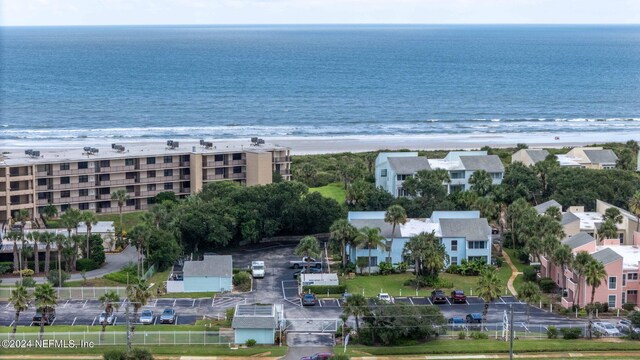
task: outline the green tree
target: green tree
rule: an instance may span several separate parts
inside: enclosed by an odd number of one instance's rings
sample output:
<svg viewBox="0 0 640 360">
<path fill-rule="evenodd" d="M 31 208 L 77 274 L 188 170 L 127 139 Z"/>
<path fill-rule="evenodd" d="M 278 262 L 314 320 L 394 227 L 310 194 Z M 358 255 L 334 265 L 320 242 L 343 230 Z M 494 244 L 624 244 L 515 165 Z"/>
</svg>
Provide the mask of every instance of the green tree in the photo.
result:
<svg viewBox="0 0 640 360">
<path fill-rule="evenodd" d="M 524 165 L 520 162 L 515 162 L 506 167 L 504 176 L 500 187 L 504 193 L 503 198 L 507 204 L 514 203 L 518 198 L 523 198 L 527 201 L 533 200 L 536 194 L 540 194 L 542 189 L 542 185 L 535 171 L 531 168 Z"/>
<path fill-rule="evenodd" d="M 441 169 L 435 170 L 420 170 L 413 176 L 406 179 L 403 184 L 403 188 L 413 197 L 419 199 L 423 206 L 429 205 L 432 209 L 440 202 L 441 202 L 447 197 L 447 191 L 444 185 L 450 182 L 448 172 Z"/>
<path fill-rule="evenodd" d="M 132 245 L 136 247 L 137 261 L 137 274 L 139 278 L 145 273 L 144 268 L 144 262 L 143 258 L 144 250 L 148 246 L 150 234 L 152 229 L 147 223 L 137 223 L 131 230 L 127 235 L 130 240 Z"/>
<path fill-rule="evenodd" d="M 88 258 L 90 257 L 90 248 L 89 239 L 91 235 L 92 226 L 97 224 L 98 220 L 94 212 L 89 211 L 82 212 L 80 217 L 82 222 L 84 223 L 87 229 L 86 242 L 85 257 Z"/>
<path fill-rule="evenodd" d="M 591 294 L 589 316 L 589 321 L 588 330 L 589 338 L 593 337 L 592 336 L 593 316 L 594 306 L 595 291 L 602 283 L 602 281 L 606 279 L 607 275 L 604 265 L 598 260 L 592 259 L 586 266 L 584 275 L 586 284 L 591 287 Z"/>
<path fill-rule="evenodd" d="M 12 328 L 12 334 L 15 334 L 17 330 L 17 326 L 21 312 L 26 311 L 31 301 L 31 296 L 23 285 L 19 285 L 14 289 L 12 290 L 9 298 L 9 302 L 12 303 L 15 311 L 15 316 Z"/>
<path fill-rule="evenodd" d="M 294 254 L 299 256 L 303 256 L 307 258 L 307 262 L 311 258 L 318 258 L 321 253 L 319 241 L 315 237 L 311 236 L 306 236 L 301 239 L 299 243 L 294 250 Z"/>
<path fill-rule="evenodd" d="M 107 319 L 112 315 L 114 310 L 117 310 L 120 304 L 120 297 L 115 291 L 109 291 L 100 296 L 98 300 L 101 302 L 101 306 L 104 310 L 106 315 L 101 323 L 102 327 L 103 334 L 106 330 L 107 323 Z"/>
<path fill-rule="evenodd" d="M 125 189 L 118 189 L 111 194 L 111 200 L 117 201 L 117 205 L 119 209 L 120 220 L 120 224 L 124 229 L 123 216 L 123 208 L 126 202 L 130 198 Z"/>
<path fill-rule="evenodd" d="M 43 244 L 45 245 L 45 259 L 44 270 L 45 274 L 48 274 L 50 269 L 50 262 L 51 246 L 54 242 L 55 236 L 55 234 L 50 232 L 44 232 L 40 234 L 40 236 L 39 241 Z"/>
<path fill-rule="evenodd" d="M 36 285 L 34 295 L 36 308 L 40 311 L 42 315 L 42 319 L 40 322 L 40 333 L 39 338 L 41 341 L 44 335 L 44 331 L 45 317 L 48 318 L 54 313 L 57 302 L 57 295 L 55 290 L 50 284 L 46 283 L 41 285 Z"/>
<path fill-rule="evenodd" d="M 562 288 L 562 296 L 564 296 L 564 292 L 566 288 L 566 278 L 565 274 L 567 267 L 571 266 L 573 261 L 573 254 L 571 249 L 567 244 L 562 244 L 556 248 L 552 255 L 553 262 L 562 269 L 562 279 L 563 283 Z"/>
<path fill-rule="evenodd" d="M 152 294 L 147 283 L 145 281 L 139 280 L 140 281 L 127 285 L 127 297 L 130 303 L 133 304 L 134 310 L 133 315 L 134 319 L 138 319 L 137 313 L 141 307 L 145 306 L 152 297 Z M 131 329 L 132 333 L 135 328 L 132 324 Z"/>
<path fill-rule="evenodd" d="M 390 242 L 388 246 L 388 259 L 389 263 L 392 263 L 391 253 L 392 249 L 395 232 L 396 226 L 405 224 L 407 220 L 407 215 L 405 210 L 402 206 L 398 205 L 391 205 L 385 213 L 384 221 L 392 225 L 392 230 Z"/>
<path fill-rule="evenodd" d="M 20 271 L 19 256 L 17 242 L 17 241 L 22 239 L 24 237 L 23 236 L 21 232 L 14 231 L 10 231 L 5 235 L 5 239 L 11 241 L 13 241 L 13 270 L 15 271 Z"/>
<path fill-rule="evenodd" d="M 542 240 L 542 246 L 543 252 L 546 256 L 547 259 L 551 260 L 556 250 L 561 244 L 557 237 L 549 235 L 546 235 Z M 550 266 L 546 266 L 546 272 L 545 276 L 549 278 Z"/>
<path fill-rule="evenodd" d="M 618 157 L 616 161 L 616 168 L 622 170 L 631 171 L 635 170 L 634 161 L 634 153 L 629 149 L 623 149 L 619 152 Z"/>
<path fill-rule="evenodd" d="M 420 275 L 427 274 L 427 275 L 436 276 L 444 267 L 446 254 L 444 246 L 438 238 L 436 237 L 434 232 L 429 233 L 422 233 L 412 237 L 405 243 L 404 252 L 404 256 L 410 256 L 414 261 L 415 267 L 416 281 L 418 281 Z"/>
<path fill-rule="evenodd" d="M 34 273 L 37 274 L 40 272 L 39 267 L 39 255 L 38 242 L 40 241 L 41 233 L 32 231 L 32 232 L 28 233 L 27 235 L 27 239 L 31 241 L 33 244 L 34 267 Z M 27 260 L 25 257 L 25 267 L 27 263 Z"/>
<path fill-rule="evenodd" d="M 63 251 L 64 245 L 67 239 L 63 234 L 56 234 L 54 239 L 56 246 L 57 257 L 58 273 L 58 287 L 62 287 L 62 281 L 63 281 L 61 264 L 63 255 Z"/>
<path fill-rule="evenodd" d="M 147 247 L 149 254 L 147 261 L 150 264 L 155 264 L 157 267 L 156 271 L 163 271 L 170 268 L 182 255 L 182 250 L 174 234 L 168 231 L 163 230 L 153 229 L 150 233 Z"/>
<path fill-rule="evenodd" d="M 614 207 L 611 207 L 606 209 L 604 214 L 603 217 L 604 220 L 611 220 L 616 224 L 621 224 L 623 221 L 623 217 L 619 209 L 618 209 Z"/>
<path fill-rule="evenodd" d="M 576 291 L 574 295 L 574 300 L 573 305 L 580 304 L 580 295 L 581 293 L 580 288 L 582 283 L 582 279 L 586 272 L 587 267 L 591 261 L 594 261 L 593 257 L 589 253 L 585 251 L 579 251 L 575 256 L 572 267 L 574 272 L 578 275 L 578 281 L 576 287 Z"/>
<path fill-rule="evenodd" d="M 530 281 L 526 281 L 518 290 L 518 297 L 523 300 L 529 304 L 534 304 L 541 300 L 541 290 L 537 283 Z M 527 325 L 530 321 L 530 310 L 531 306 L 527 306 Z"/>
<path fill-rule="evenodd" d="M 296 178 L 299 178 L 303 182 L 309 186 L 314 186 L 313 181 L 317 174 L 317 170 L 313 165 L 309 163 L 305 163 L 294 172 Z"/>
<path fill-rule="evenodd" d="M 601 225 L 597 232 L 599 240 L 601 241 L 605 239 L 613 239 L 617 238 L 618 234 L 618 230 L 616 225 L 614 221 L 610 219 L 606 219 Z"/>
<path fill-rule="evenodd" d="M 640 191 L 636 191 L 634 195 L 628 200 L 628 206 L 630 210 L 636 217 L 636 224 L 637 222 L 636 231 L 640 233 Z"/>
<path fill-rule="evenodd" d="M 368 275 L 372 274 L 371 273 L 371 250 L 374 248 L 378 248 L 381 246 L 385 245 L 385 237 L 380 234 L 380 229 L 378 228 L 362 227 L 364 228 L 359 229 L 359 233 L 357 236 L 357 241 L 368 249 L 368 265 L 367 263 Z"/>
<path fill-rule="evenodd" d="M 22 228 L 22 232 L 24 232 L 24 229 L 27 221 L 31 218 L 31 214 L 29 210 L 27 209 L 19 209 L 14 215 L 16 222 L 20 223 Z"/>
<path fill-rule="evenodd" d="M 347 261 L 346 246 L 352 242 L 356 238 L 358 234 L 358 230 L 345 219 L 337 219 L 332 225 L 330 229 L 330 234 L 331 240 L 335 241 L 340 248 L 341 252 L 342 267 L 343 269 L 347 266 Z"/>
<path fill-rule="evenodd" d="M 369 315 L 368 303 L 366 299 L 363 295 L 359 294 L 353 294 L 348 297 L 344 306 L 343 307 L 343 313 L 346 317 L 353 316 L 355 319 L 356 327 L 356 331 L 359 331 L 359 319 Z"/>
<path fill-rule="evenodd" d="M 77 229 L 79 224 L 82 220 L 80 211 L 76 209 L 69 207 L 60 217 L 60 225 L 67 229 L 69 239 L 71 236 L 71 232 L 75 229 L 77 234 Z"/>
<path fill-rule="evenodd" d="M 481 217 L 487 218 L 491 222 L 495 221 L 498 214 L 498 206 L 495 202 L 493 198 L 489 196 L 484 196 L 482 197 L 478 197 L 474 202 L 470 208 L 477 209 L 480 213 Z"/>
<path fill-rule="evenodd" d="M 475 192 L 480 196 L 486 196 L 491 190 L 493 186 L 493 181 L 490 174 L 484 170 L 478 170 L 473 172 L 469 179 L 469 183 L 471 186 L 471 190 Z"/>
<path fill-rule="evenodd" d="M 58 211 L 56 206 L 51 203 L 49 203 L 43 208 L 42 213 L 46 220 L 49 220 L 56 217 L 58 215 Z"/>
<path fill-rule="evenodd" d="M 558 222 L 562 220 L 562 214 L 561 209 L 555 206 L 550 206 L 550 207 L 546 209 L 544 214 L 548 216 Z"/>
<path fill-rule="evenodd" d="M 538 221 L 538 216 L 536 212 L 524 198 L 520 198 L 508 206 L 507 212 L 508 222 L 511 230 L 512 244 L 513 248 L 516 248 L 517 244 L 521 244 L 524 236 L 526 238 L 527 233 L 535 228 L 534 222 Z"/>
<path fill-rule="evenodd" d="M 484 300 L 484 306 L 482 314 L 483 319 L 483 323 L 486 323 L 486 318 L 488 311 L 490 303 L 492 302 L 500 296 L 502 292 L 502 289 L 500 279 L 498 278 L 496 269 L 492 267 L 488 267 L 484 269 L 479 278 L 477 289 L 477 296 Z"/>
<path fill-rule="evenodd" d="M 556 170 L 560 168 L 559 163 L 555 155 L 549 154 L 544 160 L 537 163 L 533 166 L 535 172 L 536 172 L 540 182 L 540 186 L 543 196 L 546 196 L 548 193 L 548 180 L 552 173 Z"/>
</svg>

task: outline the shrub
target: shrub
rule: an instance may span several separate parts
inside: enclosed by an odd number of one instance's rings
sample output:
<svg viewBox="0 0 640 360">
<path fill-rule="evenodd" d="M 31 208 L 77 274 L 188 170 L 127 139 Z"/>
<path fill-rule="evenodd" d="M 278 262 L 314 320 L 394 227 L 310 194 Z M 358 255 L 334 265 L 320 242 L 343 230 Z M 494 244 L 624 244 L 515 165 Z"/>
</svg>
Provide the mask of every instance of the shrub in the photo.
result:
<svg viewBox="0 0 640 360">
<path fill-rule="evenodd" d="M 537 271 L 534 269 L 530 267 L 526 268 L 525 268 L 523 272 L 523 280 L 527 282 L 531 282 L 536 281 L 537 277 Z"/>
<path fill-rule="evenodd" d="M 138 279 L 137 274 L 137 267 L 135 264 L 131 264 L 124 267 L 118 272 L 110 273 L 105 275 L 104 278 L 124 284 L 132 283 L 136 283 Z"/>
<path fill-rule="evenodd" d="M 256 340 L 252 339 L 248 339 L 246 342 L 246 346 L 248 347 L 252 347 L 256 345 Z"/>
<path fill-rule="evenodd" d="M 346 292 L 346 285 L 328 286 L 320 285 L 317 285 L 313 286 L 304 286 L 303 288 L 303 292 L 309 292 L 309 291 L 315 294 L 342 294 Z"/>
<path fill-rule="evenodd" d="M 396 272 L 400 273 L 404 273 L 406 272 L 408 268 L 408 264 L 405 262 L 400 262 L 402 263 L 398 263 L 396 268 Z"/>
<path fill-rule="evenodd" d="M 348 262 L 350 263 L 347 263 L 343 270 L 344 273 L 355 273 L 356 271 L 356 266 L 354 263 Z"/>
<path fill-rule="evenodd" d="M 556 339 L 558 336 L 558 329 L 555 327 L 557 326 L 549 326 L 547 329 L 547 337 L 550 339 Z"/>
<path fill-rule="evenodd" d="M 146 349 L 134 348 L 126 357 L 127 360 L 152 360 L 154 359 L 152 353 L 148 350 Z"/>
<path fill-rule="evenodd" d="M 13 263 L 11 262 L 0 262 L 0 275 L 10 273 L 13 266 Z"/>
<path fill-rule="evenodd" d="M 482 332 L 475 331 L 470 333 L 470 338 L 475 339 L 473 340 L 488 339 L 488 334 L 483 332 Z"/>
<path fill-rule="evenodd" d="M 463 340 L 466 338 L 466 333 L 463 331 L 462 331 L 458 333 L 458 339 Z"/>
<path fill-rule="evenodd" d="M 561 328 L 560 331 L 562 333 L 563 339 L 568 340 L 581 338 L 582 332 L 581 328 Z"/>
<path fill-rule="evenodd" d="M 13 274 L 16 275 L 20 275 L 24 277 L 30 277 L 34 275 L 34 270 L 30 269 L 23 269 L 21 270 L 13 271 Z"/>
<path fill-rule="evenodd" d="M 634 303 L 627 303 L 623 304 L 622 308 L 627 311 L 633 311 L 635 308 L 636 304 Z"/>
<path fill-rule="evenodd" d="M 54 286 L 58 286 L 60 284 L 59 279 L 59 274 L 58 270 L 50 270 L 46 277 L 48 282 Z M 63 285 L 70 277 L 70 276 L 67 272 L 63 271 L 61 271 L 62 281 L 61 281 Z"/>
<path fill-rule="evenodd" d="M 389 274 L 393 271 L 393 267 L 391 263 L 387 262 L 380 262 L 378 265 L 379 270 L 380 274 L 385 275 Z"/>
<path fill-rule="evenodd" d="M 103 359 L 106 360 L 126 360 L 126 351 L 122 350 L 109 350 L 103 354 Z"/>
<path fill-rule="evenodd" d="M 350 358 L 350 357 L 344 354 L 337 354 L 332 356 L 328 359 L 333 360 L 349 360 Z"/>
<path fill-rule="evenodd" d="M 225 312 L 225 316 L 226 320 L 229 325 L 232 323 L 233 318 L 235 314 L 235 308 L 232 307 L 232 308 L 227 309 Z"/>
<path fill-rule="evenodd" d="M 90 271 L 99 268 L 99 266 L 93 259 L 89 258 L 84 258 L 76 261 L 76 269 L 79 271 Z"/>
<path fill-rule="evenodd" d="M 542 278 L 539 283 L 541 290 L 546 293 L 553 293 L 556 289 L 557 287 L 555 282 L 550 278 Z"/>
<path fill-rule="evenodd" d="M 521 263 L 525 264 L 529 264 L 529 254 L 526 252 L 520 249 L 518 250 L 516 250 L 516 256 Z"/>
<path fill-rule="evenodd" d="M 593 311 L 595 313 L 597 310 L 597 313 L 605 313 L 609 311 L 608 303 L 603 303 L 597 302 L 592 305 L 588 303 L 585 307 L 585 308 L 587 312 Z"/>
<path fill-rule="evenodd" d="M 34 287 L 36 286 L 36 282 L 33 278 L 29 277 L 25 277 L 21 280 L 16 281 L 16 285 L 19 286 L 21 285 L 28 288 L 30 287 Z"/>
<path fill-rule="evenodd" d="M 446 269 L 446 273 L 454 274 L 458 274 L 460 270 L 460 267 L 456 264 L 452 264 Z"/>
<path fill-rule="evenodd" d="M 250 291 L 252 282 L 251 277 L 247 272 L 239 272 L 233 276 L 233 284 L 236 289 L 236 290 L 244 292 L 249 291 Z"/>
<path fill-rule="evenodd" d="M 495 258 L 496 262 L 496 266 L 498 267 L 502 267 L 504 264 L 504 259 L 501 257 L 497 257 Z"/>
<path fill-rule="evenodd" d="M 235 268 L 232 270 L 234 275 L 240 272 L 252 273 L 250 269 L 242 268 Z"/>
</svg>

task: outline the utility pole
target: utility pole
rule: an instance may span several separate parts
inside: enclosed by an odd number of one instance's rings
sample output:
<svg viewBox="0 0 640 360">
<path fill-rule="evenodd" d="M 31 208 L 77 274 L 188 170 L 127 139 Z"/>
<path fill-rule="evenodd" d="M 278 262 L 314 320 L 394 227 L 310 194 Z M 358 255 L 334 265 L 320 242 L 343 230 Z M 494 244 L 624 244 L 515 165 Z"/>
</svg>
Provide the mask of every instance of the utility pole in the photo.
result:
<svg viewBox="0 0 640 360">
<path fill-rule="evenodd" d="M 125 316 L 126 320 L 127 336 L 127 353 L 131 353 L 131 335 L 132 335 L 131 331 L 129 315 L 129 303 L 127 302 L 125 306 Z"/>
<path fill-rule="evenodd" d="M 509 360 L 513 360 L 513 349 L 514 329 L 513 331 L 514 324 L 513 320 L 514 316 L 513 304 L 510 304 L 510 319 L 509 324 L 510 322 L 509 330 L 510 332 L 509 337 L 510 335 L 509 355 Z"/>
</svg>

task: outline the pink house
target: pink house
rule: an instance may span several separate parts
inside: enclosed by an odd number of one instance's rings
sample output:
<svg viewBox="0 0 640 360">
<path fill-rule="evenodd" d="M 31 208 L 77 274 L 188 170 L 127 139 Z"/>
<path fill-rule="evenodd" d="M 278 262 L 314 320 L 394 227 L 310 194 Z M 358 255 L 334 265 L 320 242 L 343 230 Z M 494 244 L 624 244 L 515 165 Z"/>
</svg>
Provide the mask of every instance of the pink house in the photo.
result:
<svg viewBox="0 0 640 360">
<path fill-rule="evenodd" d="M 598 242 L 589 234 L 582 232 L 563 240 L 562 243 L 567 245 L 571 248 L 574 255 L 582 251 L 586 251 L 603 264 L 608 276 L 596 290 L 593 302 L 607 303 L 610 308 L 619 308 L 626 303 L 632 303 L 637 304 L 637 294 L 639 289 L 638 274 L 640 270 L 640 247 L 636 245 L 620 245 L 619 239 L 606 239 Z M 563 287 L 563 281 L 566 277 L 566 289 L 561 300 L 562 307 L 570 308 L 574 303 L 582 308 L 591 301 L 591 287 L 586 285 L 584 278 L 580 279 L 570 267 L 565 271 L 548 260 L 545 256 L 541 256 L 541 269 L 540 276 L 547 276 L 553 279 L 559 287 Z"/>
</svg>

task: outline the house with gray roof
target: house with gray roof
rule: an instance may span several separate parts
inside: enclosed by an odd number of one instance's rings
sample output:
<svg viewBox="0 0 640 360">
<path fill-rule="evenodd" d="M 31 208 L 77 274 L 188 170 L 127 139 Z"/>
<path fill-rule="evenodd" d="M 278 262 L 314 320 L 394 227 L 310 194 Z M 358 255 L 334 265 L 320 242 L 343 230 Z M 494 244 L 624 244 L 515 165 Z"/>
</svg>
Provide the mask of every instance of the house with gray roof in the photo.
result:
<svg viewBox="0 0 640 360">
<path fill-rule="evenodd" d="M 549 154 L 548 150 L 540 149 L 520 149 L 512 155 L 512 163 L 519 162 L 523 163 L 526 166 L 532 166 L 539 162 L 544 161 Z"/>
<path fill-rule="evenodd" d="M 573 250 L 584 246 L 590 244 L 595 244 L 595 239 L 590 235 L 584 232 L 580 232 L 573 236 L 569 236 L 562 240 L 562 243 L 567 245 Z"/>
<path fill-rule="evenodd" d="M 237 304 L 235 310 L 232 322 L 236 344 L 244 344 L 247 340 L 251 339 L 255 340 L 257 344 L 274 344 L 276 332 L 281 326 L 284 319 L 283 309 L 282 305 L 266 304 Z"/>
<path fill-rule="evenodd" d="M 613 150 L 609 149 L 604 149 L 601 147 L 577 147 L 570 150 L 565 156 L 566 157 L 574 159 L 582 168 L 597 169 L 611 169 L 615 168 L 617 157 Z"/>
<path fill-rule="evenodd" d="M 556 201 L 554 200 L 550 200 L 548 201 L 540 204 L 534 207 L 538 214 L 544 214 L 547 210 L 548 208 L 552 207 L 556 207 L 561 213 L 562 211 L 562 205 Z"/>
<path fill-rule="evenodd" d="M 191 261 L 185 261 L 181 271 L 176 271 L 172 272 L 167 283 L 167 292 L 214 292 L 233 291 L 233 286 L 232 282 L 233 272 L 232 255 L 213 255 L 205 254 L 203 260 Z"/>
</svg>

